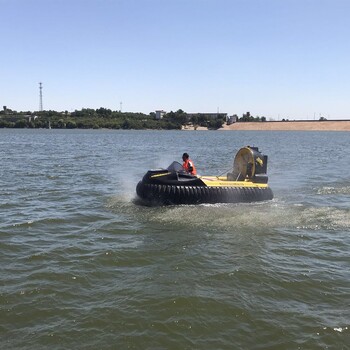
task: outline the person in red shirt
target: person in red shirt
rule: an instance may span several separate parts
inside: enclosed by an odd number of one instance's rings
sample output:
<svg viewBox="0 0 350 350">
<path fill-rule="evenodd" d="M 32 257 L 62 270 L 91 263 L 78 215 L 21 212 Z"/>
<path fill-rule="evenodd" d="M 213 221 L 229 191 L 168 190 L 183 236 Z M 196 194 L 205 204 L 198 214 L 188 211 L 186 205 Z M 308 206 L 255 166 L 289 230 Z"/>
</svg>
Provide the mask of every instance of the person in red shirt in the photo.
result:
<svg viewBox="0 0 350 350">
<path fill-rule="evenodd" d="M 193 175 L 195 175 L 197 174 L 196 169 L 193 162 L 189 159 L 189 157 L 188 153 L 184 153 L 182 157 L 183 161 L 183 165 L 182 165 L 185 171 Z"/>
</svg>

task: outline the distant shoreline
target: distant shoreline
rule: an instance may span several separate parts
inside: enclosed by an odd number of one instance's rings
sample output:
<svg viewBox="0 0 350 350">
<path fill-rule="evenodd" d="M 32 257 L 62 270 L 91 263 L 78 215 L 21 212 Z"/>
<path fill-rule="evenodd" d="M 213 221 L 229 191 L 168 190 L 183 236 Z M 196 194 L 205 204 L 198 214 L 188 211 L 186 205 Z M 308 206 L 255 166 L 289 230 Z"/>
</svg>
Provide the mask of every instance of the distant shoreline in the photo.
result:
<svg viewBox="0 0 350 350">
<path fill-rule="evenodd" d="M 350 131 L 350 120 L 329 120 L 327 121 L 277 121 L 255 122 L 237 122 L 230 125 L 223 125 L 223 127 L 216 130 L 223 131 L 237 131 L 241 130 L 262 131 Z M 209 130 L 204 127 L 199 127 L 195 128 L 192 126 L 186 126 L 181 130 Z"/>
<path fill-rule="evenodd" d="M 224 125 L 220 130 L 246 130 L 265 131 L 269 130 L 284 131 L 350 131 L 350 120 L 338 120 L 334 121 L 328 120 L 326 121 L 279 121 L 273 122 L 269 121 L 263 122 L 239 122 L 229 125 Z"/>
</svg>

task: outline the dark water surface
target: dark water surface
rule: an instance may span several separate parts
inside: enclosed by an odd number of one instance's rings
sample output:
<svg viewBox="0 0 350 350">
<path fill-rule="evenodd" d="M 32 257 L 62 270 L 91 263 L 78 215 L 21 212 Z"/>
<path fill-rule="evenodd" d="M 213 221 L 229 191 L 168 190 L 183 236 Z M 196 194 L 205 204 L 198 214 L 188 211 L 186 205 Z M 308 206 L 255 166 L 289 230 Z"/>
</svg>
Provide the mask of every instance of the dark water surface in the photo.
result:
<svg viewBox="0 0 350 350">
<path fill-rule="evenodd" d="M 190 131 L 8 130 L 0 129 L 0 349 L 350 349 L 350 157 L 348 150 L 350 134 L 345 132 L 256 132 L 242 131 L 212 132 Z M 182 152 L 188 152 L 195 163 L 200 174 L 218 175 L 228 170 L 238 149 L 246 145 L 257 146 L 269 156 L 268 172 L 275 199 L 266 203 L 160 207 L 143 207 L 134 203 L 136 184 L 148 168 L 165 167 L 173 160 L 181 160 Z"/>
</svg>

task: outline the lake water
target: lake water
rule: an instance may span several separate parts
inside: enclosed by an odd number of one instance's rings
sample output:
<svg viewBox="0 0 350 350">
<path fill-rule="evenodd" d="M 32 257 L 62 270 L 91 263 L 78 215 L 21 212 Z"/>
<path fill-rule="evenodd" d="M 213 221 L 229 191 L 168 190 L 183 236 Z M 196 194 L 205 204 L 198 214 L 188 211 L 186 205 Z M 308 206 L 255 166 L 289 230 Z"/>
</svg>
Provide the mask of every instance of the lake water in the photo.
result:
<svg viewBox="0 0 350 350">
<path fill-rule="evenodd" d="M 147 131 L 68 130 L 0 130 L 0 349 L 302 349 L 350 349 L 350 156 L 348 150 L 350 134 L 345 132 Z M 173 160 L 181 161 L 182 152 L 188 152 L 196 165 L 198 173 L 205 175 L 220 175 L 230 169 L 237 150 L 246 145 L 256 146 L 269 157 L 268 169 L 269 183 L 274 192 L 275 199 L 264 203 L 158 207 L 145 207 L 135 204 L 135 186 L 148 169 L 168 166 Z"/>
</svg>

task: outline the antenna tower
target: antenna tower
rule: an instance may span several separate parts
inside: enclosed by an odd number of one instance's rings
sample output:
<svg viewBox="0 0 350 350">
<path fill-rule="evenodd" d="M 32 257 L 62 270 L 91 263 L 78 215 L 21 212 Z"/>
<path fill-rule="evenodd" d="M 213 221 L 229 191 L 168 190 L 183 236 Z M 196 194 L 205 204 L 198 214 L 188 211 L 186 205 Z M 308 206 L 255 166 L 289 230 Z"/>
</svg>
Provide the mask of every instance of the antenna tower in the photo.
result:
<svg viewBox="0 0 350 350">
<path fill-rule="evenodd" d="M 40 96 L 39 111 L 43 111 L 43 107 L 42 94 L 42 84 L 43 83 L 39 82 L 39 88 Z"/>
</svg>

